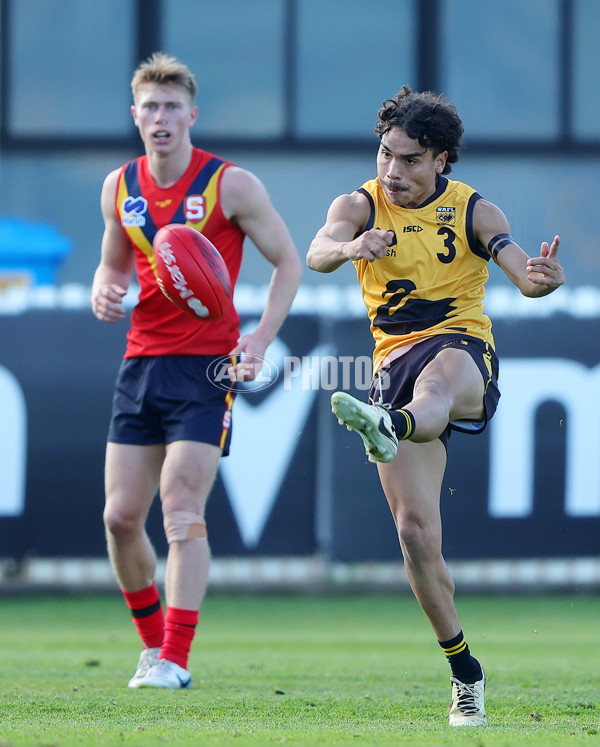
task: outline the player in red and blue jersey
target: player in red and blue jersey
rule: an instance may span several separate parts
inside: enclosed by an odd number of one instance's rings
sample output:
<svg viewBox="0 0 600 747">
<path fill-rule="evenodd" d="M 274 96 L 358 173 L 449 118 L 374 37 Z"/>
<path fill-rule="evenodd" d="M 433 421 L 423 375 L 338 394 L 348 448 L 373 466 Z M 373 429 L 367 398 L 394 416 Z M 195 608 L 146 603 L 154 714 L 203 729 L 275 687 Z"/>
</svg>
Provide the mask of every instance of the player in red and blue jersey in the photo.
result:
<svg viewBox="0 0 600 747">
<path fill-rule="evenodd" d="M 231 356 L 230 376 L 248 380 L 259 373 L 263 355 L 289 312 L 303 269 L 290 235 L 261 182 L 252 173 L 192 145 L 190 130 L 197 118 L 197 83 L 188 68 L 172 57 L 157 52 L 137 68 L 132 80 L 133 101 L 132 114 L 146 150 L 144 155 L 107 174 L 100 201 L 105 224 L 100 262 L 94 276 L 91 301 L 94 314 L 103 322 L 117 322 L 127 316 L 122 304 L 135 270 L 140 289 L 139 300 L 132 313 L 127 345 L 115 388 L 105 461 L 106 499 L 104 517 L 109 557 L 144 647 L 129 686 L 178 689 L 190 685 L 188 658 L 207 584 L 210 556 L 204 510 L 221 456 L 228 453 L 234 394 L 209 382 L 210 364 L 224 355 Z M 185 223 L 202 232 L 217 248 L 227 264 L 233 285 L 238 277 L 245 235 L 274 267 L 266 306 L 255 331 L 239 340 L 239 319 L 235 309 L 219 320 L 201 321 L 183 313 L 163 295 L 156 281 L 151 242 L 159 228 L 170 223 Z M 166 615 L 163 611 L 155 578 L 156 556 L 145 528 L 147 514 L 159 490 L 168 549 L 165 581 Z"/>
</svg>

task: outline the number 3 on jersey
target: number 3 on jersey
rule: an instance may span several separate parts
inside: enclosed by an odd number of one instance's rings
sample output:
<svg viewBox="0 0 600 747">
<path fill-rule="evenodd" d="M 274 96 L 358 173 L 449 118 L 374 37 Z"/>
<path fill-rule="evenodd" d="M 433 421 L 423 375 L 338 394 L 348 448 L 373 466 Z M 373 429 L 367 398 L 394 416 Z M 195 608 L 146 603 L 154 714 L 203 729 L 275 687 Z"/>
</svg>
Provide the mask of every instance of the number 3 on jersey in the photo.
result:
<svg viewBox="0 0 600 747">
<path fill-rule="evenodd" d="M 200 221 L 205 217 L 206 211 L 206 202 L 204 196 L 200 195 L 188 195 L 185 200 L 185 218 L 189 221 Z"/>
<path fill-rule="evenodd" d="M 444 241 L 444 246 L 446 250 L 446 253 L 438 252 L 437 257 L 441 263 L 447 264 L 451 263 L 456 257 L 456 250 L 454 242 L 456 236 L 453 230 L 445 226 L 440 228 L 437 233 L 441 236 L 445 236 Z"/>
</svg>

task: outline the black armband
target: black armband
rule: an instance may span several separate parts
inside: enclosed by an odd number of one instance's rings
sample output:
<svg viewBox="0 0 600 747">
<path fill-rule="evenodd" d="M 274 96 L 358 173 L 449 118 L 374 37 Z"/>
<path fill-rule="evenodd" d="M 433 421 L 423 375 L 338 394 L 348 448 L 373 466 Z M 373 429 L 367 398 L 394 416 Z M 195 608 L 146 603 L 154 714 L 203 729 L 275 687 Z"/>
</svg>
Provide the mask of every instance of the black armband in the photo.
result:
<svg viewBox="0 0 600 747">
<path fill-rule="evenodd" d="M 497 261 L 497 256 L 500 250 L 510 243 L 515 243 L 511 235 L 506 233 L 496 234 L 489 242 L 488 245 L 488 251 L 495 261 Z"/>
</svg>

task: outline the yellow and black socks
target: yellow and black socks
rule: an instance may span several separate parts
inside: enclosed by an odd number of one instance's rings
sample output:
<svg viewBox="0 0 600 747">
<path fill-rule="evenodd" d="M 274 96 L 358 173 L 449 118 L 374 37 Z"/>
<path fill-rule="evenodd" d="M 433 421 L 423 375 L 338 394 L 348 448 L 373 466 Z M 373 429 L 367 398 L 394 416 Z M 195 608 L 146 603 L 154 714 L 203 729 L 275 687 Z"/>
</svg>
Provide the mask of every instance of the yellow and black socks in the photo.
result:
<svg viewBox="0 0 600 747">
<path fill-rule="evenodd" d="M 198 611 L 175 608 L 167 606 L 165 621 L 165 632 L 164 641 L 159 658 L 171 661 L 186 669 L 190 650 L 199 616 Z"/>
<path fill-rule="evenodd" d="M 472 684 L 482 679 L 483 675 L 482 669 L 479 663 L 471 654 L 468 646 L 461 631 L 458 635 L 449 641 L 439 642 L 450 664 L 453 676 L 461 682 L 465 684 Z"/>
<path fill-rule="evenodd" d="M 142 590 L 132 592 L 122 591 L 127 605 L 131 612 L 133 622 L 145 647 L 150 648 L 161 648 L 164 632 L 164 616 L 156 583 Z"/>
<path fill-rule="evenodd" d="M 397 437 L 399 441 L 409 439 L 414 432 L 415 428 L 415 420 L 413 415 L 408 409 L 399 409 L 397 410 L 390 410 L 389 412 Z"/>
</svg>

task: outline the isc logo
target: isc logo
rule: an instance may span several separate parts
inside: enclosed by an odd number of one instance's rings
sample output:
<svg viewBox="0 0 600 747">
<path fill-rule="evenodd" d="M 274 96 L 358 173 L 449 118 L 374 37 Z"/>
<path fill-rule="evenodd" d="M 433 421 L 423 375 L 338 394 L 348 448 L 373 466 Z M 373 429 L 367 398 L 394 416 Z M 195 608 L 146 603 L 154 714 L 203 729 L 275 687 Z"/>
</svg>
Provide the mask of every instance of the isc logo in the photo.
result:
<svg viewBox="0 0 600 747">
<path fill-rule="evenodd" d="M 415 232 L 419 232 L 423 231 L 423 227 L 416 225 L 410 225 L 408 226 L 404 226 L 403 229 L 403 233 Z"/>
</svg>

